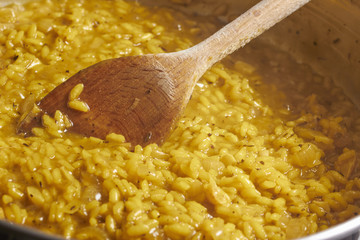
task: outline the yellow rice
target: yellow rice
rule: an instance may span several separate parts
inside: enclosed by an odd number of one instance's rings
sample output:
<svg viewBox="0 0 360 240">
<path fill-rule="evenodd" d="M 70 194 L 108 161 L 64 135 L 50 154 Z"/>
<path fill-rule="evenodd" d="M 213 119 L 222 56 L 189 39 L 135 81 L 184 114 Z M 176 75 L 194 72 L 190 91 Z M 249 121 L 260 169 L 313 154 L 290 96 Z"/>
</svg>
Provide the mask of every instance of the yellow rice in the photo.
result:
<svg viewBox="0 0 360 240">
<path fill-rule="evenodd" d="M 68 103 L 68 107 L 78 111 L 84 112 L 88 112 L 90 109 L 88 105 L 84 102 L 79 99 L 81 93 L 82 93 L 84 86 L 83 84 L 78 84 L 70 91 L 69 96 Z"/>
<path fill-rule="evenodd" d="M 199 82 L 185 113 L 168 139 L 161 147 L 154 144 L 144 147 L 136 146 L 133 152 L 122 135 L 109 134 L 106 139 L 86 138 L 69 134 L 64 130 L 72 124 L 61 112 L 43 118 L 44 128 L 33 129 L 34 137 L 24 138 L 15 134 L 15 127 L 21 115 L 56 86 L 78 71 L 101 60 L 122 56 L 175 51 L 189 47 L 199 40 L 199 35 L 207 35 L 206 29 L 214 29 L 209 23 L 193 21 L 191 17 L 168 9 L 144 7 L 135 2 L 126 2 L 121 0 L 105 1 L 42 0 L 22 5 L 11 5 L 0 9 L 0 178 L 0 218 L 70 238 L 85 239 L 290 239 L 314 233 L 349 219 L 359 213 L 360 185 L 357 157 L 359 146 L 360 118 L 353 104 L 343 96 L 340 90 L 328 84 L 327 79 L 316 79 L 333 91 L 326 91 L 336 103 L 328 108 L 321 104 L 321 98 L 314 94 L 303 97 L 298 107 L 304 111 L 291 111 L 286 108 L 287 100 L 275 89 L 262 83 L 254 68 L 246 63 L 237 61 L 229 66 L 219 63 L 209 70 Z M 70 101 L 81 99 L 81 91 L 73 94 Z"/>
</svg>

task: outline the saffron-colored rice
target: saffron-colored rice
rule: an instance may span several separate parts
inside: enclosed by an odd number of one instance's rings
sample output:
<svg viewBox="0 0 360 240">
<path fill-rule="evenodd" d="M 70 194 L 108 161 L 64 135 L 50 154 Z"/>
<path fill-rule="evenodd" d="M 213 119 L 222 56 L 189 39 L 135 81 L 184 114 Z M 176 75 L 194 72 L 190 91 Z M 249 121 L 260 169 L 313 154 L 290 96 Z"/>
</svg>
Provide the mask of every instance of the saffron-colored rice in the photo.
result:
<svg viewBox="0 0 360 240">
<path fill-rule="evenodd" d="M 69 96 L 68 107 L 81 112 L 87 112 L 90 110 L 88 105 L 83 101 L 82 102 L 79 98 L 81 93 L 82 93 L 84 86 L 83 84 L 78 84 L 70 91 Z"/>
</svg>

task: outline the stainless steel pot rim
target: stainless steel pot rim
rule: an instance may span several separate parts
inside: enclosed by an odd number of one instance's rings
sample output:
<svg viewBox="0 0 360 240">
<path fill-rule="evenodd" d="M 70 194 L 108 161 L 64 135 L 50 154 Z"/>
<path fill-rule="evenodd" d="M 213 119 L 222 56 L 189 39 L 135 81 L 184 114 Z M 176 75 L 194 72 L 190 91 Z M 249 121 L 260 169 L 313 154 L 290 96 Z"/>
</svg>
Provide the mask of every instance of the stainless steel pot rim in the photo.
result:
<svg viewBox="0 0 360 240">
<path fill-rule="evenodd" d="M 340 224 L 334 226 L 328 229 L 299 239 L 300 240 L 326 240 L 347 239 L 358 239 L 359 237 L 360 221 L 360 216 L 357 216 Z M 348 237 L 352 235 L 353 237 L 351 238 Z M 355 237 L 357 238 L 352 238 Z"/>
<path fill-rule="evenodd" d="M 341 240 L 360 240 L 360 235 L 359 231 L 360 227 L 360 216 L 357 216 L 343 223 L 334 226 L 328 229 L 305 237 L 298 239 L 299 240 Z M 65 240 L 62 237 L 54 235 L 48 234 L 44 232 L 29 227 L 16 224 L 4 220 L 0 220 L 0 232 L 5 231 L 13 237 L 9 239 L 36 240 Z"/>
<path fill-rule="evenodd" d="M 49 234 L 36 229 L 30 227 L 17 224 L 4 220 L 0 220 L 0 239 L 3 239 L 4 235 L 3 233 L 5 233 L 5 239 L 22 240 L 64 240 L 64 238 L 59 236 Z"/>
</svg>

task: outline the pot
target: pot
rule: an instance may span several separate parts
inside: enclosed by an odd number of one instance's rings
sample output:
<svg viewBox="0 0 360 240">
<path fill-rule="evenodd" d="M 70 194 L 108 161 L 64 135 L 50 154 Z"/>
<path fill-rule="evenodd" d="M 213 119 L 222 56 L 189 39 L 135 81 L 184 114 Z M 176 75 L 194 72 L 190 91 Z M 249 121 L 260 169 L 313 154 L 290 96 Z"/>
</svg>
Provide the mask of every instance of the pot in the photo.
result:
<svg viewBox="0 0 360 240">
<path fill-rule="evenodd" d="M 287 81 L 297 84 L 304 78 L 313 78 L 314 74 L 333 80 L 359 108 L 360 106 L 360 51 L 360 0 L 313 0 L 304 7 L 253 41 L 243 49 L 239 50 L 236 54 L 259 69 L 264 78 L 273 79 L 274 83 L 279 85 L 284 78 L 279 79 L 276 73 L 280 71 L 283 76 L 287 76 Z M 259 1 L 253 0 L 244 0 L 240 1 L 230 0 L 224 0 L 220 3 L 215 0 L 185 0 L 172 2 L 160 0 L 152 0 L 151 3 L 143 0 L 144 4 L 155 5 L 166 5 L 179 10 L 199 15 L 225 24 Z M 343 223 L 329 229 L 307 237 L 302 238 L 302 240 L 337 239 L 359 239 L 360 215 Z M 0 229 L 12 239 L 55 239 L 54 237 L 32 229 L 12 224 L 4 221 L 0 221 Z M 287 65 L 287 70 L 281 71 L 280 66 L 288 60 L 291 59 L 291 64 Z M 299 65 L 303 66 L 302 71 L 292 71 Z"/>
</svg>

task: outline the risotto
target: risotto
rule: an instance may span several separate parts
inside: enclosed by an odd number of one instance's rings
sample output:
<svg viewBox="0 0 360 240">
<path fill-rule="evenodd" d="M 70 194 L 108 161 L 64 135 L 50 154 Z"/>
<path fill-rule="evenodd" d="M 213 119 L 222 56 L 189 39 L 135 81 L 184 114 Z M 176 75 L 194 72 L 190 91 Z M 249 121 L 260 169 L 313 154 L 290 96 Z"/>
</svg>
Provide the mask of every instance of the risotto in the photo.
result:
<svg viewBox="0 0 360 240">
<path fill-rule="evenodd" d="M 70 126 L 69 120 L 59 112 L 43 119 L 44 128 L 33 128 L 33 136 L 25 138 L 16 134 L 16 126 L 22 114 L 58 85 L 80 70 L 102 60 L 131 55 L 177 51 L 188 48 L 215 29 L 210 23 L 198 21 L 193 17 L 165 8 L 145 7 L 136 2 L 119 0 L 108 1 L 84 0 L 42 0 L 20 5 L 11 5 L 0 8 L 0 190 L 0 218 L 32 227 L 67 238 L 86 239 L 291 239 L 320 231 L 351 218 L 359 213 L 360 185 L 357 155 L 359 150 L 360 120 L 358 112 L 352 103 L 326 79 L 314 76 L 312 83 L 298 86 L 301 98 L 293 101 L 285 96 L 283 92 L 266 83 L 251 65 L 233 58 L 227 63 L 218 63 L 208 71 L 198 83 L 183 116 L 162 146 L 153 145 L 131 148 L 122 135 L 110 134 L 104 139 L 86 138 L 68 133 L 63 129 Z M 81 111 L 92 111 L 81 99 L 82 86 L 78 85 L 70 96 L 68 106 Z M 49 127 L 55 124 L 63 128 L 55 129 Z M 334 104 L 327 104 L 330 98 Z"/>
</svg>

